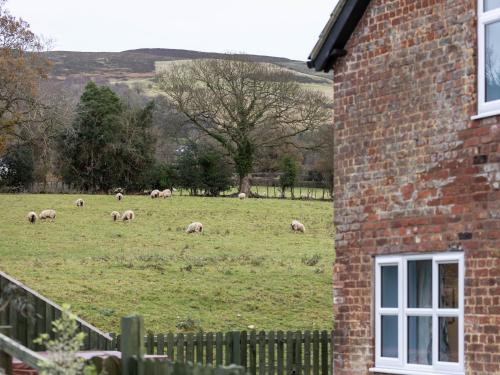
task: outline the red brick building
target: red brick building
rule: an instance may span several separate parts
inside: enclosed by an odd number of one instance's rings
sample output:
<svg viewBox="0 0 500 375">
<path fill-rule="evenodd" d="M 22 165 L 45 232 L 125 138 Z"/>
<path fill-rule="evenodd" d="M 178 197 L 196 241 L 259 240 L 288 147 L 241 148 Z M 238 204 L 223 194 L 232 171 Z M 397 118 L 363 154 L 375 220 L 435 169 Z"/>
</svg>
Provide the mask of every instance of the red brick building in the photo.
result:
<svg viewBox="0 0 500 375">
<path fill-rule="evenodd" d="M 340 0 L 310 57 L 309 67 L 334 72 L 334 137 L 336 256 L 334 268 L 334 374 L 500 374 L 500 0 Z"/>
</svg>

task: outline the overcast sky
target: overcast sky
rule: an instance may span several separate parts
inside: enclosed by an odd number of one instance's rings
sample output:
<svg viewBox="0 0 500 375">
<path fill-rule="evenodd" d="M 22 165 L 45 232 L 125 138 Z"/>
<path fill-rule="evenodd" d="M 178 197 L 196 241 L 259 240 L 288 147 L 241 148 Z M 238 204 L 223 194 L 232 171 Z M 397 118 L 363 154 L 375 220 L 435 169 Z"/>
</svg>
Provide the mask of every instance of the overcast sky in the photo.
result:
<svg viewBox="0 0 500 375">
<path fill-rule="evenodd" d="M 286 57 L 305 61 L 335 5 L 338 0 L 133 0 L 8 0 L 7 7 L 12 14 L 28 21 L 35 32 L 53 40 L 55 50 L 89 51 L 119 51 L 138 48 L 173 48 L 215 52 L 239 52 Z"/>
</svg>

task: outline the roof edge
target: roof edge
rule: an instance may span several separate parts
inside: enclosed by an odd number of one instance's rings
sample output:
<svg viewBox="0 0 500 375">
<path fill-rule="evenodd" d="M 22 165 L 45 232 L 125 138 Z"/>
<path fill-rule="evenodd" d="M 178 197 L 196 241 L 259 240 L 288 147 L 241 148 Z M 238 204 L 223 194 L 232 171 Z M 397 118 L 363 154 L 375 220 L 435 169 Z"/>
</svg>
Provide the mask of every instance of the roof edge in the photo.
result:
<svg viewBox="0 0 500 375">
<path fill-rule="evenodd" d="M 308 67 L 317 71 L 322 71 L 329 72 L 332 68 L 337 58 L 343 56 L 347 53 L 344 48 L 366 10 L 371 0 L 340 0 L 331 15 L 310 55 L 307 63 Z"/>
</svg>

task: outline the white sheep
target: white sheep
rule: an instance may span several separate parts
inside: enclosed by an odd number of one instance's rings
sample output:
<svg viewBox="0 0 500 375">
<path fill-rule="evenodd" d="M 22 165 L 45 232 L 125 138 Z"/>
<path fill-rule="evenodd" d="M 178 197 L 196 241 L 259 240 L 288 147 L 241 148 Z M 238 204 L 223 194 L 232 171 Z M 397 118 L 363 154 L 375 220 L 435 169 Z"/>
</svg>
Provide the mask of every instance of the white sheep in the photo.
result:
<svg viewBox="0 0 500 375">
<path fill-rule="evenodd" d="M 55 220 L 56 216 L 56 211 L 52 209 L 46 209 L 41 212 L 39 216 L 40 220 L 44 220 L 49 219 Z"/>
<path fill-rule="evenodd" d="M 122 220 L 125 222 L 131 221 L 135 219 L 135 215 L 133 211 L 132 210 L 128 210 L 123 213 Z"/>
<path fill-rule="evenodd" d="M 121 217 L 119 212 L 115 211 L 113 211 L 111 212 L 111 216 L 113 220 L 113 221 L 117 221 Z"/>
<path fill-rule="evenodd" d="M 199 222 L 194 222 L 190 224 L 189 225 L 186 230 L 186 233 L 202 233 L 203 231 L 203 224 Z"/>
<path fill-rule="evenodd" d="M 121 194 L 120 192 L 115 195 L 115 196 L 118 201 L 119 201 L 123 200 L 123 196 L 124 197 L 122 193 Z"/>
<path fill-rule="evenodd" d="M 161 192 L 163 198 L 168 198 L 172 196 L 172 193 L 170 189 L 166 189 Z"/>
<path fill-rule="evenodd" d="M 27 218 L 30 223 L 35 224 L 36 220 L 38 219 L 38 215 L 34 212 L 30 212 L 27 214 Z"/>
<path fill-rule="evenodd" d="M 150 196 L 152 199 L 157 198 L 160 196 L 160 191 L 157 189 L 153 190 L 150 194 Z"/>
<path fill-rule="evenodd" d="M 241 200 L 244 200 L 246 198 L 246 194 L 242 192 L 238 194 L 238 198 Z"/>
<path fill-rule="evenodd" d="M 291 227 L 294 232 L 300 232 L 305 233 L 305 225 L 300 222 L 296 220 L 293 220 L 291 224 Z"/>
<path fill-rule="evenodd" d="M 83 207 L 84 205 L 84 200 L 80 198 L 76 200 L 75 203 L 77 207 Z"/>
</svg>

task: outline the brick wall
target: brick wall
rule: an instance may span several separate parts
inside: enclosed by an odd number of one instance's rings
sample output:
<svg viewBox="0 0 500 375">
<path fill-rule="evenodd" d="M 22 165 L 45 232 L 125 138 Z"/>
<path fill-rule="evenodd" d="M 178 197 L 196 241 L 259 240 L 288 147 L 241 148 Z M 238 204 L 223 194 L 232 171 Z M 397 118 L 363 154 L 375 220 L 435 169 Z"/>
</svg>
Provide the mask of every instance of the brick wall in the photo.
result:
<svg viewBox="0 0 500 375">
<path fill-rule="evenodd" d="M 500 116 L 474 121 L 469 118 L 476 113 L 476 0 L 373 0 L 347 45 L 348 55 L 338 60 L 334 69 L 335 186 L 336 262 L 334 268 L 334 307 L 336 332 L 334 342 L 334 361 L 335 375 L 368 373 L 368 369 L 374 365 L 373 288 L 373 256 L 379 254 L 447 251 L 452 245 L 464 248 L 466 273 L 465 288 L 465 365 L 467 374 L 491 374 L 500 372 Z"/>
</svg>

